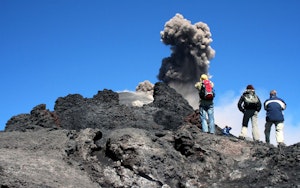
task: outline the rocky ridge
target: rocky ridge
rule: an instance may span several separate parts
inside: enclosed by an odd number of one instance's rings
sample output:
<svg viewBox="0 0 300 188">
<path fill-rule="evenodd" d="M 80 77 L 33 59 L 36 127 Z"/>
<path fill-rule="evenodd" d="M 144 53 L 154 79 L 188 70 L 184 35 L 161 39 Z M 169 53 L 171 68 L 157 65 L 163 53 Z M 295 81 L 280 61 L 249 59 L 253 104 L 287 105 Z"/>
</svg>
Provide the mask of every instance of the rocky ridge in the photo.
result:
<svg viewBox="0 0 300 188">
<path fill-rule="evenodd" d="M 222 136 L 219 128 L 215 135 L 202 133 L 198 126 L 183 120 L 194 111 L 185 99 L 173 89 L 163 83 L 159 82 L 154 85 L 153 92 L 153 102 L 139 106 L 127 105 L 120 101 L 120 94 L 108 89 L 99 92 L 91 98 L 85 98 L 78 94 L 72 94 L 56 99 L 54 111 L 47 110 L 45 104 L 40 104 L 33 108 L 29 114 L 22 114 L 14 116 L 7 122 L 4 132 L 0 132 L 0 187 L 7 187 L 99 187 L 179 187 L 267 187 L 300 187 L 300 143 L 283 148 L 279 148 L 260 142 L 253 142 L 239 139 L 233 136 Z"/>
</svg>

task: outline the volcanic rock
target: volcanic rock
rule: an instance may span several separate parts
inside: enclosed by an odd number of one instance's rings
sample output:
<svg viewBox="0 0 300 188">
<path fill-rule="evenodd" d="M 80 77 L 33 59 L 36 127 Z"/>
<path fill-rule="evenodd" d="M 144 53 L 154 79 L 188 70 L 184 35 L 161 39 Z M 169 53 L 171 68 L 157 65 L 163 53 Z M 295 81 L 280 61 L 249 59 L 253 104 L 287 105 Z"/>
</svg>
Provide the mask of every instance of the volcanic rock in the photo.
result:
<svg viewBox="0 0 300 188">
<path fill-rule="evenodd" d="M 158 82 L 153 86 L 153 100 L 137 107 L 131 104 L 124 93 L 120 101 L 120 94 L 108 89 L 101 91 L 91 98 L 85 98 L 79 94 L 72 94 L 56 99 L 54 111 L 47 110 L 45 103 L 35 106 L 30 113 L 13 116 L 7 123 L 4 132 L 0 132 L 0 187 L 24 187 L 28 188 L 45 187 L 85 187 L 89 188 L 108 187 L 156 187 L 171 188 L 222 187 L 226 188 L 239 187 L 300 187 L 300 143 L 285 147 L 277 147 L 264 143 L 241 140 L 233 136 L 222 136 L 219 126 L 215 134 L 202 133 L 197 121 L 187 121 L 188 117 L 193 117 L 194 110 L 183 97 L 174 90 L 163 83 Z"/>
</svg>

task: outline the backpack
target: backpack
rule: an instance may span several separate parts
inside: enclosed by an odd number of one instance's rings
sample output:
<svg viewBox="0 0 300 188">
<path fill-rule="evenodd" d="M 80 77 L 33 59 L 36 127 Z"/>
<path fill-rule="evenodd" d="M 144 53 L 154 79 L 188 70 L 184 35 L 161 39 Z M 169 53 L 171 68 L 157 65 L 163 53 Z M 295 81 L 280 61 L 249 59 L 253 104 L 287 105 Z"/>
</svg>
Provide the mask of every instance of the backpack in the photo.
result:
<svg viewBox="0 0 300 188">
<path fill-rule="evenodd" d="M 209 80 L 203 80 L 200 91 L 200 98 L 206 100 L 213 100 L 214 96 L 214 91 Z"/>
<path fill-rule="evenodd" d="M 256 94 L 251 92 L 252 93 L 248 93 L 244 95 L 244 100 L 245 98 L 244 102 L 244 106 L 247 108 L 256 108 L 256 106 L 259 101 L 259 100 Z"/>
</svg>

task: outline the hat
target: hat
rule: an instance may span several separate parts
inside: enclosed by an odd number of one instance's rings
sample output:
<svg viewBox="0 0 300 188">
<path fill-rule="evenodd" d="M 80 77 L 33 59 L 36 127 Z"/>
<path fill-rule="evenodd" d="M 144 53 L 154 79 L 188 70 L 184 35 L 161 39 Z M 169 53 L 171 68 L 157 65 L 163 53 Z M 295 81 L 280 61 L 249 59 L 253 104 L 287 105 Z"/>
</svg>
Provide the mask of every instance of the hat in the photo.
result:
<svg viewBox="0 0 300 188">
<path fill-rule="evenodd" d="M 254 90 L 254 87 L 251 85 L 247 85 L 246 89 Z"/>
<path fill-rule="evenodd" d="M 270 93 L 271 96 L 276 96 L 277 92 L 276 90 L 271 90 Z"/>
<path fill-rule="evenodd" d="M 208 80 L 208 76 L 206 74 L 202 74 L 200 78 L 202 80 Z"/>
</svg>

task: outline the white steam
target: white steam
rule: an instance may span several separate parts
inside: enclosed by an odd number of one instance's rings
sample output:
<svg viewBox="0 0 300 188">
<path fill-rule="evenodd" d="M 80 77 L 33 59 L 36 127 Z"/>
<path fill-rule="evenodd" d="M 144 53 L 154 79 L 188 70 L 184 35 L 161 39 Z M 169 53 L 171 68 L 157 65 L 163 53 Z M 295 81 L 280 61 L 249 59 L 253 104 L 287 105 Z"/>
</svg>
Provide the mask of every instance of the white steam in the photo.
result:
<svg viewBox="0 0 300 188">
<path fill-rule="evenodd" d="M 128 91 L 119 92 L 119 100 L 120 104 L 122 104 L 130 106 L 136 106 L 140 107 L 144 105 L 144 104 L 148 104 L 154 101 L 153 97 L 154 85 L 155 84 L 153 84 L 147 80 L 143 82 L 140 82 L 138 86 L 136 88 L 136 92 Z"/>
</svg>

